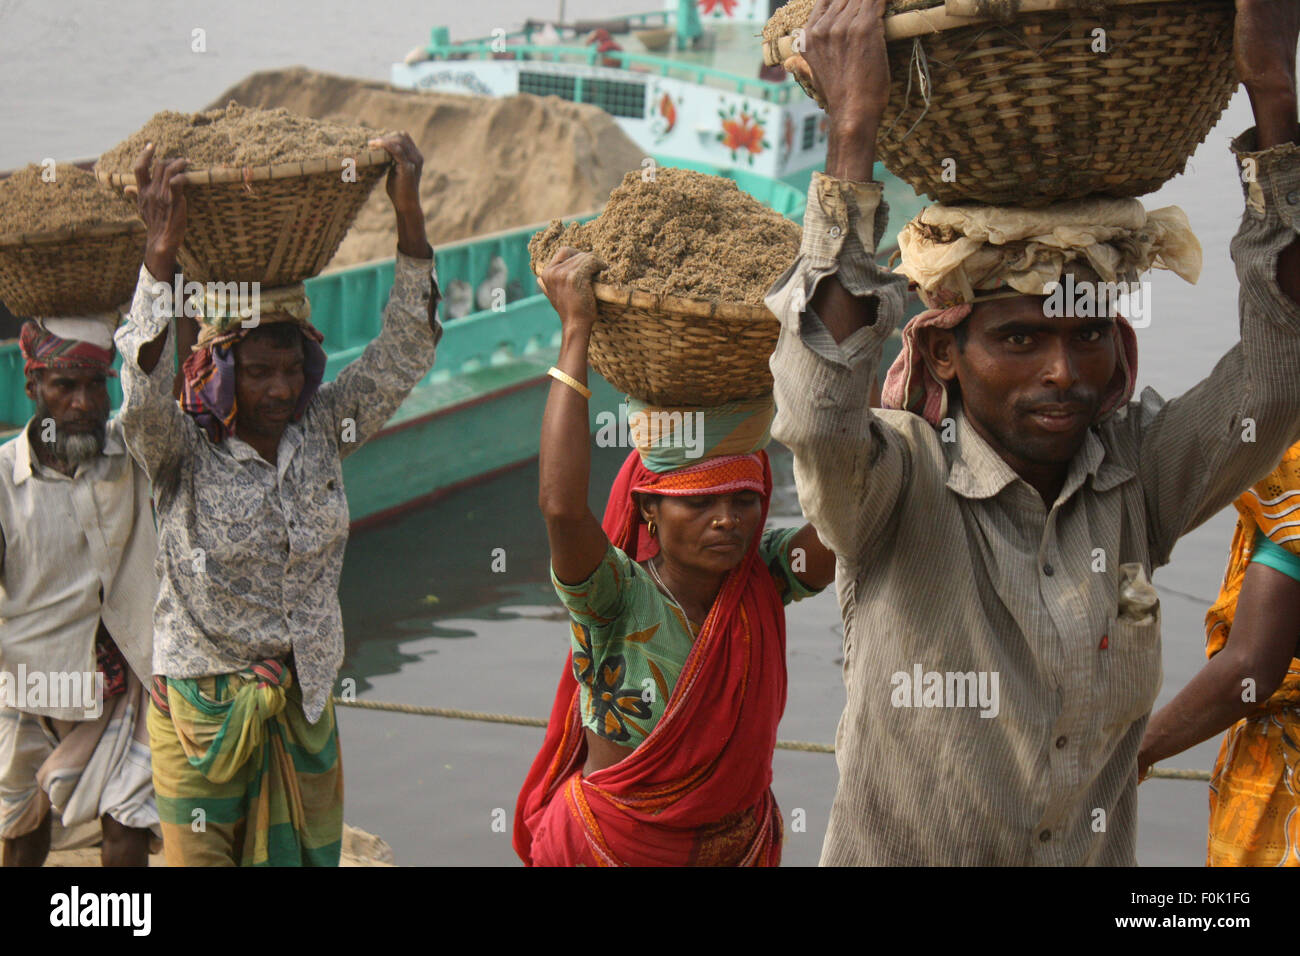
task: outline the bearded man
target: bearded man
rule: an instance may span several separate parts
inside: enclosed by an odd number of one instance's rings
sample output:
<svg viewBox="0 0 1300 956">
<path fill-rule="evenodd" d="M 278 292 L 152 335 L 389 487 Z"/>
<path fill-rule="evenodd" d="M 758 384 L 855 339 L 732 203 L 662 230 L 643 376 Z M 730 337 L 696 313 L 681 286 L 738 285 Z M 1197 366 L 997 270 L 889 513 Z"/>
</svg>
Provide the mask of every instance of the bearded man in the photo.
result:
<svg viewBox="0 0 1300 956">
<path fill-rule="evenodd" d="M 52 809 L 66 829 L 97 820 L 102 828 L 102 861 L 105 866 L 146 865 L 151 832 L 158 830 L 146 726 L 147 702 L 144 685 L 151 672 L 152 610 L 158 583 L 152 569 L 156 543 L 147 476 L 128 454 L 119 420 L 109 418 L 108 379 L 114 355 L 110 317 L 49 319 L 24 323 L 20 336 L 28 393 L 37 410 L 20 433 L 0 448 L 0 726 L 0 828 L 4 866 L 41 866 L 51 846 Z"/>
</svg>

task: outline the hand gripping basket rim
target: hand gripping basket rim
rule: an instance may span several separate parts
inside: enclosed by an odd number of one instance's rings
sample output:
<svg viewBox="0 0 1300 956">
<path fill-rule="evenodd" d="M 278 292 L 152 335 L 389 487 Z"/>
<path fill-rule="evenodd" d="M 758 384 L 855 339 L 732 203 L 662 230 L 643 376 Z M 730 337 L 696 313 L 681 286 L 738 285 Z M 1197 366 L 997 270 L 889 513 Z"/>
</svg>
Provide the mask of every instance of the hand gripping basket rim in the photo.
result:
<svg viewBox="0 0 1300 956">
<path fill-rule="evenodd" d="M 341 156 L 253 166 L 216 166 L 198 169 L 187 169 L 178 175 L 177 180 L 187 185 L 216 185 L 234 183 L 246 183 L 293 178 L 341 171 L 346 161 L 352 161 L 358 169 L 392 162 L 392 156 L 385 150 L 374 147 L 358 151 L 354 156 Z M 119 189 L 136 185 L 135 173 L 119 173 L 97 168 L 95 172 L 101 182 Z"/>
<path fill-rule="evenodd" d="M 593 327 L 590 354 L 591 365 L 617 389 L 658 405 L 710 406 L 770 392 L 772 385 L 768 357 L 779 331 L 779 322 L 766 306 L 645 292 L 623 285 L 594 282 L 593 289 L 603 319 Z"/>
</svg>

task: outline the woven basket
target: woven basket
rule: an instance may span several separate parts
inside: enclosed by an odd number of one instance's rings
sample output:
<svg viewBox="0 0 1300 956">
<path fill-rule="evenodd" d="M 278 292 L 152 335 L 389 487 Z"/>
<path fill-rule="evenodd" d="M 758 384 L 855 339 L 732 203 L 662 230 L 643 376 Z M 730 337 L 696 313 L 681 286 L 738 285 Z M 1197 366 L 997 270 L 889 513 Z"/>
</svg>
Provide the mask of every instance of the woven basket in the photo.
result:
<svg viewBox="0 0 1300 956">
<path fill-rule="evenodd" d="M 0 238 L 0 299 L 16 317 L 50 317 L 88 315 L 112 311 L 132 298 L 144 255 L 145 224 L 137 220 L 38 233 L 12 234 Z"/>
<path fill-rule="evenodd" d="M 711 406 L 769 393 L 774 385 L 767 360 L 776 346 L 780 323 L 765 306 L 719 302 L 644 293 L 623 286 L 595 283 L 594 288 L 600 318 L 593 327 L 589 351 L 590 364 L 616 389 L 655 405 Z"/>
<path fill-rule="evenodd" d="M 258 282 L 272 288 L 298 283 L 321 272 L 333 256 L 366 199 L 391 162 L 390 154 L 381 149 L 369 149 L 356 154 L 354 182 L 343 181 L 344 159 L 332 158 L 245 168 L 215 168 L 182 172 L 186 185 L 187 229 L 178 257 L 182 273 L 189 282 Z M 120 190 L 135 184 L 135 175 L 96 170 L 101 181 Z"/>
<path fill-rule="evenodd" d="M 1102 0 L 1086 13 L 1070 0 L 1025 0 L 1001 6 L 1020 10 L 1010 21 L 996 19 L 989 0 L 949 0 L 941 6 L 897 14 L 885 20 L 892 89 L 877 144 L 877 156 L 891 172 L 934 200 L 945 202 L 971 200 L 994 204 L 1037 205 L 1094 195 L 1133 197 L 1153 191 L 1183 170 L 1187 159 L 1214 126 L 1236 87 L 1232 45 L 1234 6 L 1229 0 Z M 764 44 L 765 61 L 778 64 L 794 52 L 794 38 L 788 36 Z M 1097 28 L 1105 31 L 1106 52 L 1093 52 Z M 922 95 L 920 77 L 928 64 L 929 104 Z"/>
</svg>

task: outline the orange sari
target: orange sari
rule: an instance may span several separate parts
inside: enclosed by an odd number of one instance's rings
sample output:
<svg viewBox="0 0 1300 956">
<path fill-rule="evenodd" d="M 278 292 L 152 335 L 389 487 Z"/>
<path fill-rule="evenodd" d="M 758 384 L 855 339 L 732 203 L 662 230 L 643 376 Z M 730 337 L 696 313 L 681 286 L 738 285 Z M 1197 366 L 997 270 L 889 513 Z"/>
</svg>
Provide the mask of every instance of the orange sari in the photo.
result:
<svg viewBox="0 0 1300 956">
<path fill-rule="evenodd" d="M 1210 783 L 1207 866 L 1300 866 L 1300 778 L 1294 774 L 1300 763 L 1300 659 L 1293 658 L 1279 688 L 1260 707 L 1259 712 L 1237 722 L 1224 736 Z M 1226 645 L 1257 532 L 1293 552 L 1300 553 L 1300 447 L 1299 443 L 1286 452 L 1277 468 L 1234 502 L 1239 515 L 1220 597 L 1207 613 L 1207 657 L 1212 657 Z"/>
</svg>

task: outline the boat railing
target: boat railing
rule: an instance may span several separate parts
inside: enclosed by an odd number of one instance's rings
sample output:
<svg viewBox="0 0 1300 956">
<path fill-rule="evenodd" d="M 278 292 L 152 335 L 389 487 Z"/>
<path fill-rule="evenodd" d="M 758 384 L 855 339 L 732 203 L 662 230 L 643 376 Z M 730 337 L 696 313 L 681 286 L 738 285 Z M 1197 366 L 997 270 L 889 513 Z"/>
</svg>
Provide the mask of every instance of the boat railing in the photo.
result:
<svg viewBox="0 0 1300 956">
<path fill-rule="evenodd" d="M 703 86 L 726 89 L 774 103 L 789 103 L 797 86 L 793 81 L 777 83 L 741 75 L 713 67 L 652 55 L 619 50 L 601 52 L 594 46 L 552 46 L 527 43 L 508 45 L 501 49 L 500 44 L 487 41 L 450 44 L 430 44 L 423 48 L 430 58 L 439 60 L 476 59 L 513 60 L 522 62 L 584 65 L 594 68 L 606 67 L 646 75 L 655 75 L 681 80 Z M 574 100 L 582 101 L 581 85 L 584 77 L 575 76 Z"/>
<path fill-rule="evenodd" d="M 426 381 L 440 381 L 553 346 L 559 327 L 545 297 L 538 289 L 530 266 L 528 243 L 534 234 L 548 225 L 548 221 L 434 246 L 434 254 L 442 297 L 441 318 L 449 332 L 439 345 L 437 360 Z M 312 319 L 331 345 L 324 379 L 330 380 L 361 352 L 378 331 L 383 309 L 393 278 L 394 260 L 388 259 L 359 264 L 310 279 L 305 284 L 312 307 Z M 451 314 L 451 284 L 464 283 L 472 297 L 470 310 L 461 315 Z M 564 222 L 583 222 L 595 217 L 596 211 L 563 218 Z M 491 304 L 485 308 L 479 305 L 481 293 Z"/>
<path fill-rule="evenodd" d="M 615 16 L 599 20 L 580 21 L 570 27 L 576 32 L 581 33 L 601 27 L 609 28 L 612 33 L 628 33 L 634 28 L 665 28 L 673 25 L 674 15 L 664 9 L 643 13 L 638 13 Z M 543 19 L 528 19 L 520 31 L 505 34 L 507 38 L 521 38 L 526 42 L 531 42 L 533 34 L 549 27 L 553 29 L 556 24 Z"/>
</svg>

